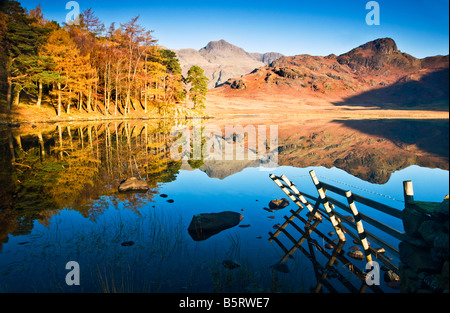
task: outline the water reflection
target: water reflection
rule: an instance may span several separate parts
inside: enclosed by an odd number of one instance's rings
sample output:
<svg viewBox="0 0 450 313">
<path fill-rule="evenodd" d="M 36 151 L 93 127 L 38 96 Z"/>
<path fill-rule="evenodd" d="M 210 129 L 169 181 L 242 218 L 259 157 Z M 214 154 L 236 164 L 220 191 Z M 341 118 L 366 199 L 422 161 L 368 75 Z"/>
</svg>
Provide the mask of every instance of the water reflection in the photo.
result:
<svg viewBox="0 0 450 313">
<path fill-rule="evenodd" d="M 101 196 L 115 194 L 120 201 L 125 197 L 116 193 L 118 184 L 128 177 L 137 177 L 146 181 L 151 191 L 144 197 L 128 197 L 131 204 L 149 200 L 154 196 L 153 191 L 159 183 L 167 183 L 175 180 L 180 169 L 187 170 L 199 169 L 212 178 L 224 179 L 249 167 L 261 166 L 260 160 L 249 158 L 246 150 L 246 160 L 213 160 L 201 158 L 174 161 L 170 154 L 171 145 L 180 137 L 170 136 L 174 129 L 212 124 L 222 129 L 232 121 L 224 120 L 198 121 L 182 121 L 158 120 L 144 122 L 140 121 L 78 124 L 41 125 L 37 127 L 23 126 L 17 129 L 6 128 L 0 130 L 1 149 L 0 200 L 2 225 L 0 235 L 5 241 L 8 234 L 25 234 L 31 229 L 33 221 L 37 219 L 45 224 L 52 215 L 66 207 L 80 212 L 83 216 L 92 218 L 101 213 L 92 203 Z M 373 120 L 357 121 L 286 120 L 279 124 L 278 162 L 280 166 L 291 166 L 302 168 L 314 166 L 337 167 L 354 176 L 373 183 L 381 184 L 386 183 L 392 173 L 414 164 L 422 166 L 448 170 L 448 128 L 448 121 L 377 121 Z M 269 125 L 275 122 L 268 120 L 257 120 L 255 124 Z M 242 145 L 248 138 L 242 137 L 240 143 L 234 143 Z M 242 125 L 247 125 L 242 121 L 233 121 Z"/>
<path fill-rule="evenodd" d="M 280 164 L 304 168 L 310 166 L 337 167 L 363 180 L 382 185 L 388 181 L 392 173 L 414 164 L 424 167 L 437 168 L 448 170 L 448 121 L 390 120 L 335 120 L 328 123 L 313 120 L 300 122 L 300 125 L 294 126 L 294 123 L 286 125 L 284 135 L 280 135 Z"/>
<path fill-rule="evenodd" d="M 261 241 L 271 228 L 273 220 L 263 216 L 263 209 L 278 191 L 271 184 L 267 171 L 255 176 L 261 164 L 260 160 L 248 158 L 248 135 L 234 137 L 230 142 L 244 145 L 246 159 L 222 160 L 208 160 L 203 154 L 199 159 L 175 160 L 171 157 L 171 149 L 180 136 L 173 136 L 172 129 L 201 127 L 211 124 L 223 130 L 225 125 L 272 125 L 278 125 L 278 165 L 283 168 L 290 167 L 294 170 L 313 167 L 338 168 L 367 182 L 385 184 L 393 173 L 412 165 L 448 170 L 448 152 L 433 146 L 438 142 L 448 142 L 448 122 L 436 122 L 436 129 L 428 122 L 402 121 L 396 126 L 395 122 L 369 121 L 290 120 L 274 121 L 269 119 L 241 120 L 215 120 L 185 120 L 114 121 L 106 123 L 86 123 L 23 125 L 19 128 L 0 128 L 0 251 L 14 238 L 15 245 L 5 252 L 13 254 L 22 247 L 29 247 L 37 231 L 42 232 L 42 226 L 52 234 L 42 246 L 56 245 L 63 240 L 75 244 L 77 252 L 83 244 L 87 246 L 85 260 L 94 264 L 121 253 L 114 244 L 132 241 L 137 243 L 128 248 L 138 260 L 158 257 L 164 264 L 148 262 L 150 270 L 158 271 L 178 287 L 180 278 L 198 271 L 205 271 L 205 265 L 197 260 L 201 256 L 219 259 L 214 245 L 218 245 L 228 259 L 236 259 L 244 248 L 252 255 L 247 257 L 266 269 L 275 264 L 271 258 L 265 265 L 261 254 L 269 258 L 273 250 Z M 226 227 L 211 236 L 189 237 L 189 222 L 198 214 L 215 214 L 231 210 L 244 216 L 246 227 Z M 147 184 L 150 190 L 145 193 L 118 193 L 119 183 L 134 176 Z M 188 291 L 229 290 L 222 285 L 213 287 L 203 282 L 195 285 L 191 276 Z M 70 225 L 81 219 L 93 224 L 93 229 L 75 232 L 76 226 Z M 271 276 L 272 281 L 268 283 L 272 291 L 290 290 L 287 284 L 284 290 L 278 285 L 280 277 Z M 426 130 L 422 137 L 407 131 L 397 133 L 397 127 L 404 129 L 420 128 L 422 124 Z M 162 288 L 162 281 L 148 283 L 157 291 L 178 291 L 180 289 Z M 213 269 L 213 279 L 228 279 L 229 273 Z M 131 227 L 138 234 L 140 241 L 125 234 L 124 229 Z M 262 289 L 233 285 L 234 290 L 253 291 Z M 300 275 L 301 270 L 291 270 L 288 275 Z M 167 199 L 162 197 L 161 190 L 170 195 Z M 165 213 L 160 216 L 155 213 L 158 208 Z M 188 274 L 182 272 L 182 268 L 190 268 Z M 385 135 L 380 129 L 390 129 Z M 33 242 L 34 249 L 41 247 Z M 116 269 L 119 265 L 115 264 L 110 267 Z M 254 201 L 264 199 L 264 203 Z M 241 270 L 246 268 L 242 262 Z"/>
</svg>

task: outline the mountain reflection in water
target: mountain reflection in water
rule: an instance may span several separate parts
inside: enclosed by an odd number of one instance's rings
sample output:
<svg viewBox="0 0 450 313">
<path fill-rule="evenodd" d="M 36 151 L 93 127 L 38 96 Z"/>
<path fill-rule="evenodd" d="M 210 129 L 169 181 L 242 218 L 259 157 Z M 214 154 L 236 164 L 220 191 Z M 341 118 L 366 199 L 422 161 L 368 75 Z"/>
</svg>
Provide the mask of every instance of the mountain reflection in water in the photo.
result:
<svg viewBox="0 0 450 313">
<path fill-rule="evenodd" d="M 193 270 L 207 266 L 192 257 L 205 249 L 197 244 L 195 252 L 185 250 L 189 245 L 187 227 L 194 214 L 235 210 L 241 212 L 248 227 L 241 231 L 255 231 L 250 235 L 237 235 L 236 226 L 204 241 L 229 247 L 224 253 L 235 258 L 242 257 L 242 246 L 249 251 L 266 248 L 266 240 L 247 248 L 250 240 L 265 238 L 273 220 L 261 216 L 261 221 L 256 220 L 268 199 L 280 196 L 275 187 L 270 185 L 267 170 L 254 175 L 261 164 L 259 160 L 207 160 L 203 159 L 172 160 L 170 147 L 180 138 L 171 135 L 174 126 L 191 128 L 211 124 L 223 129 L 224 125 L 278 125 L 278 169 L 337 168 L 365 182 L 381 185 L 387 183 L 393 173 L 414 165 L 420 168 L 433 168 L 448 171 L 448 121 L 394 120 L 295 120 L 275 121 L 268 119 L 212 120 L 170 120 L 116 121 L 101 123 L 85 123 L 26 125 L 16 128 L 0 128 L 0 253 L 0 267 L 29 262 L 28 258 L 20 259 L 22 247 L 34 246 L 36 256 L 41 253 L 41 247 L 32 240 L 43 233 L 42 226 L 56 233 L 63 232 L 72 239 L 76 225 L 86 219 L 95 224 L 107 223 L 109 214 L 119 214 L 120 223 L 126 221 L 118 212 L 125 210 L 150 221 L 145 233 L 146 238 L 158 238 L 159 243 L 172 244 L 171 248 L 165 247 L 165 251 L 177 250 L 176 260 L 167 261 L 175 277 L 183 277 L 183 273 L 172 268 L 190 265 L 175 263 L 188 259 Z M 148 283 L 150 291 L 203 291 L 207 290 L 226 291 L 226 286 L 202 283 L 185 286 L 174 279 L 171 286 L 164 285 L 163 280 Z M 117 190 L 119 183 L 130 176 L 146 181 L 150 188 L 149 192 L 142 194 L 120 194 Z M 231 185 L 234 178 L 242 181 L 233 183 L 242 189 L 207 191 L 227 179 Z M 285 291 L 291 289 L 274 286 L 273 273 L 266 287 L 252 287 L 251 291 Z M 171 203 L 158 195 L 164 190 L 178 190 L 181 198 Z M 202 273 L 203 280 L 217 281 L 225 278 L 222 271 L 213 270 L 212 278 Z M 157 218 L 143 209 L 158 209 L 164 205 L 165 215 Z M 11 286 L 12 275 L 0 289 L 21 291 L 22 285 Z M 170 235 L 163 232 L 163 227 L 170 227 L 170 231 L 181 230 L 174 238 L 167 239 Z M 110 291 L 108 281 L 104 280 L 99 289 Z M 170 205 L 180 210 L 176 216 L 171 216 Z M 65 223 L 68 216 L 74 219 L 72 229 Z M 60 230 L 53 230 L 56 221 L 62 222 Z M 48 237 L 46 245 L 56 244 L 54 239 Z M 66 212 L 76 212 L 81 218 L 72 216 Z M 247 144 L 248 136 L 238 139 Z M 92 236 L 86 235 L 85 241 L 94 240 Z M 249 263 L 256 256 L 246 256 Z M 219 257 L 213 254 L 208 263 Z M 258 213 L 249 206 L 258 206 Z M 136 232 L 145 232 L 136 225 Z M 249 291 L 247 284 L 242 291 Z M 149 251 L 147 257 L 155 257 Z M 94 244 L 93 250 L 101 249 Z M 113 235 L 118 237 L 120 229 Z M 300 269 L 296 275 L 303 275 Z M 101 233 L 100 229 L 91 230 Z"/>
</svg>

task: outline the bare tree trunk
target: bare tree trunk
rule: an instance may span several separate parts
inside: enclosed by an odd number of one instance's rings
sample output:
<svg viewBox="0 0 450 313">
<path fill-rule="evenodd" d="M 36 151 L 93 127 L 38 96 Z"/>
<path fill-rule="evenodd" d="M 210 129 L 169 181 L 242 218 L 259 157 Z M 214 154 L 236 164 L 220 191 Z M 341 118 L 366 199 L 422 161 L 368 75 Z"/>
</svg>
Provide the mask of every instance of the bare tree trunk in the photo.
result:
<svg viewBox="0 0 450 313">
<path fill-rule="evenodd" d="M 110 87 L 110 64 L 108 61 L 105 68 L 105 93 L 104 91 L 105 97 L 105 113 L 106 115 L 110 115 L 109 111 L 110 107 L 110 96 L 111 92 Z"/>
<path fill-rule="evenodd" d="M 116 87 L 115 101 L 115 105 L 114 116 L 117 116 L 118 106 L 118 91 Z"/>
<path fill-rule="evenodd" d="M 7 104 L 7 108 L 9 112 L 11 111 L 12 107 L 12 78 L 10 74 L 10 63 L 11 63 L 8 59 L 6 68 L 7 76 L 7 98 L 6 96 Z"/>
<path fill-rule="evenodd" d="M 130 91 L 130 86 L 128 86 L 126 99 L 125 108 L 125 115 L 129 114 L 128 113 L 129 107 L 130 97 L 131 89 Z"/>
<path fill-rule="evenodd" d="M 59 145 L 60 149 L 59 154 L 61 160 L 63 157 L 63 147 L 62 130 L 61 125 L 58 124 L 58 128 L 59 138 Z"/>
<path fill-rule="evenodd" d="M 72 97 L 72 90 L 70 90 L 69 93 L 69 98 L 67 108 L 67 114 L 70 114 L 70 109 Z"/>
<path fill-rule="evenodd" d="M 62 99 L 61 98 L 62 95 L 60 94 L 62 93 L 61 88 L 61 83 L 59 82 L 57 83 L 58 91 L 58 104 L 57 115 L 60 116 L 61 116 Z"/>
<path fill-rule="evenodd" d="M 92 86 L 89 86 L 89 90 L 88 101 L 87 105 L 88 109 L 88 113 L 92 112 L 91 111 L 91 107 L 92 91 Z"/>
<path fill-rule="evenodd" d="M 38 92 L 37 107 L 40 108 L 42 100 L 42 90 L 43 88 L 42 81 L 39 81 L 38 86 L 38 90 L 39 88 Z"/>
<path fill-rule="evenodd" d="M 97 76 L 97 80 L 95 83 L 95 91 L 93 99 L 93 103 L 94 103 L 93 107 L 93 111 L 96 112 L 97 110 L 97 103 L 98 87 L 98 82 L 97 84 L 98 78 Z"/>
<path fill-rule="evenodd" d="M 148 98 L 147 94 L 148 78 L 147 80 L 148 74 L 148 68 L 147 64 L 148 56 L 146 53 L 145 62 L 145 72 L 144 89 L 144 108 L 144 112 L 146 113 L 148 112 L 147 99 Z"/>
<path fill-rule="evenodd" d="M 83 93 L 84 92 L 80 91 L 79 104 L 79 111 L 83 110 L 82 109 L 83 103 Z"/>
<path fill-rule="evenodd" d="M 20 94 L 22 90 L 22 88 L 18 87 L 18 89 L 15 97 L 15 101 L 14 101 L 16 106 L 18 106 L 20 102 Z"/>
</svg>

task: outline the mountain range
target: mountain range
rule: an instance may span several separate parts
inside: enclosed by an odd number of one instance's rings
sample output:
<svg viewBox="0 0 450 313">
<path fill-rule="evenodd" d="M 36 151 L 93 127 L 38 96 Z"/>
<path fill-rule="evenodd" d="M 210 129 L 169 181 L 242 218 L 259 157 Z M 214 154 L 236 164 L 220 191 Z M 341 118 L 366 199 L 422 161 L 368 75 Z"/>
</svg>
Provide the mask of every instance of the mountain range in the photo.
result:
<svg viewBox="0 0 450 313">
<path fill-rule="evenodd" d="M 229 78 L 236 77 L 247 74 L 256 68 L 266 66 L 284 55 L 275 52 L 263 53 L 249 53 L 242 49 L 223 40 L 209 42 L 204 48 L 199 50 L 191 49 L 186 49 L 174 50 L 176 53 L 183 71 L 184 76 L 192 65 L 200 66 L 204 70 L 205 74 L 209 79 L 208 88 L 213 88 L 226 82 Z"/>
<path fill-rule="evenodd" d="M 364 44 L 342 55 L 314 56 L 305 54 L 293 56 L 283 56 L 273 61 L 268 65 L 256 68 L 248 74 L 230 79 L 214 90 L 215 94 L 227 97 L 244 97 L 251 100 L 257 96 L 278 96 L 307 99 L 312 98 L 322 98 L 336 105 L 354 105 L 371 106 L 376 105 L 386 108 L 400 106 L 413 108 L 424 104 L 432 108 L 448 108 L 449 88 L 449 56 L 436 56 L 419 59 L 399 50 L 394 40 L 390 38 L 382 38 Z"/>
</svg>

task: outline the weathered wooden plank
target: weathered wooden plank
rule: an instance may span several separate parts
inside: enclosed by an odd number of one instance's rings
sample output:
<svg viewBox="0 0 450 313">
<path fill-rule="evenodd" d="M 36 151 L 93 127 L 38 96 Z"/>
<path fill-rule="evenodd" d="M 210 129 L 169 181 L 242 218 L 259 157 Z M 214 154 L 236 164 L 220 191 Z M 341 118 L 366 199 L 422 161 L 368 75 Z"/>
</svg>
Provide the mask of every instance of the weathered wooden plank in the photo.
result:
<svg viewBox="0 0 450 313">
<path fill-rule="evenodd" d="M 414 196 L 413 185 L 412 181 L 404 181 L 403 183 L 403 187 L 404 199 L 405 205 L 408 205 L 409 203 L 414 201 Z"/>
<path fill-rule="evenodd" d="M 354 217 L 356 225 L 356 227 L 360 241 L 360 242 L 363 247 L 366 259 L 368 262 L 372 261 L 371 251 L 370 251 L 369 247 L 369 243 L 367 242 L 367 238 L 360 215 L 356 207 L 353 196 L 350 190 L 346 194 L 349 206 Z"/>
<path fill-rule="evenodd" d="M 382 212 L 400 219 L 402 218 L 402 211 L 392 207 L 375 201 L 356 194 L 353 194 L 354 200 L 362 204 L 369 206 Z M 328 190 L 345 197 L 345 195 L 346 191 L 337 187 L 331 185 L 323 182 L 321 182 L 322 186 Z"/>
<path fill-rule="evenodd" d="M 368 231 L 366 231 L 367 238 L 376 243 L 387 250 L 388 250 L 397 257 L 399 256 L 399 252 L 398 249 L 397 249 L 392 246 Z M 358 241 L 358 236 L 352 232 L 346 227 L 342 225 L 343 230 L 354 239 Z M 340 214 L 336 212 L 336 214 L 339 218 L 345 222 L 351 227 L 356 230 L 356 226 L 352 223 L 348 221 Z"/>
<path fill-rule="evenodd" d="M 316 188 L 319 195 L 320 201 L 325 209 L 326 210 L 326 214 L 328 215 L 337 235 L 338 235 L 340 241 L 346 241 L 346 238 L 340 227 L 340 223 L 336 220 L 334 213 L 325 195 L 325 191 L 322 184 L 319 181 L 314 171 L 312 169 L 309 173 Z"/>
<path fill-rule="evenodd" d="M 403 240 L 405 235 L 401 232 L 385 224 L 378 221 L 363 213 L 359 212 L 361 219 L 392 236 L 400 240 Z M 327 195 L 328 200 L 333 204 L 346 211 L 347 212 L 352 213 L 351 209 L 348 206 L 337 200 L 328 196 Z"/>
</svg>

